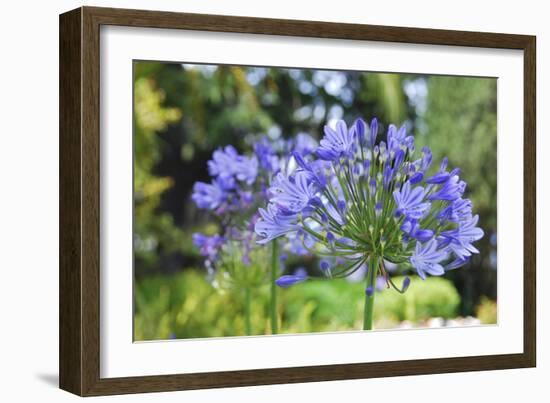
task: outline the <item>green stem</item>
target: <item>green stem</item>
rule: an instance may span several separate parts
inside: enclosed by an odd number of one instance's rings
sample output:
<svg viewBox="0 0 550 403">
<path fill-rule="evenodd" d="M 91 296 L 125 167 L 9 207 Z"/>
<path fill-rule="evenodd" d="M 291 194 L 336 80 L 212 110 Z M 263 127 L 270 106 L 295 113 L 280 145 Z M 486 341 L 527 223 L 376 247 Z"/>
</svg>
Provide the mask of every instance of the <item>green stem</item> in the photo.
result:
<svg viewBox="0 0 550 403">
<path fill-rule="evenodd" d="M 245 327 L 246 332 L 247 336 L 252 334 L 251 325 L 251 291 L 249 287 L 246 287 L 244 291 L 245 291 Z"/>
<path fill-rule="evenodd" d="M 277 334 L 278 332 L 277 303 L 277 287 L 275 282 L 279 273 L 279 268 L 278 243 L 276 239 L 272 243 L 271 269 L 270 298 L 271 329 L 272 334 Z"/>
<path fill-rule="evenodd" d="M 373 314 L 375 291 L 375 285 L 376 277 L 378 269 L 379 261 L 379 257 L 371 256 L 368 262 L 367 283 L 367 289 L 371 288 L 372 292 L 370 296 L 365 292 L 364 318 L 363 329 L 366 330 L 371 330 L 373 322 Z"/>
</svg>

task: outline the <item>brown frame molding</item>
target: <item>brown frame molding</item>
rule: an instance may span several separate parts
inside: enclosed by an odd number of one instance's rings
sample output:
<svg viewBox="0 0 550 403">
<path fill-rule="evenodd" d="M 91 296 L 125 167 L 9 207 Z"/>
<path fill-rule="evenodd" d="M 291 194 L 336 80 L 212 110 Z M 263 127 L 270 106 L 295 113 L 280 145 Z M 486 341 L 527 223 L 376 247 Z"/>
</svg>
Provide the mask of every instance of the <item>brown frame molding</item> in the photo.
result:
<svg viewBox="0 0 550 403">
<path fill-rule="evenodd" d="M 535 36 L 351 24 L 164 12 L 87 7 L 82 7 L 60 15 L 60 280 L 60 388 L 84 396 L 305 382 L 517 368 L 534 367 L 536 363 L 536 80 L 536 40 Z M 99 338 L 100 330 L 99 305 L 99 186 L 100 182 L 99 161 L 99 34 L 101 25 L 112 25 L 327 38 L 524 50 L 524 338 L 524 351 L 520 354 L 482 356 L 284 368 L 118 378 L 100 378 Z"/>
</svg>

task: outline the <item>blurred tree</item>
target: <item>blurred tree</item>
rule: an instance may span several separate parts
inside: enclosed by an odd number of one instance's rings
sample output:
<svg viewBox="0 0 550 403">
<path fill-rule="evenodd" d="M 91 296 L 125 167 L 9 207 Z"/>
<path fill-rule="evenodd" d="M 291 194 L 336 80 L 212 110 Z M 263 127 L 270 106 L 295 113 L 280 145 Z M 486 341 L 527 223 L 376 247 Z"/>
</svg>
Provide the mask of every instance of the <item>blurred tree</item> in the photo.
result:
<svg viewBox="0 0 550 403">
<path fill-rule="evenodd" d="M 492 261 L 496 255 L 496 246 L 497 162 L 496 157 L 497 141 L 496 96 L 496 79 L 447 76 L 430 76 L 427 80 L 427 94 L 425 110 L 419 117 L 424 120 L 423 129 L 417 137 L 418 147 L 428 143 L 434 153 L 434 170 L 438 169 L 438 163 L 443 156 L 448 156 L 450 167 L 461 167 L 463 176 L 467 178 L 468 186 L 466 196 L 472 199 L 476 211 L 480 217 L 480 226 L 485 232 L 485 237 L 479 242 L 478 247 L 483 253 L 474 256 L 472 263 L 465 268 L 449 273 L 449 277 L 454 280 L 462 296 L 462 313 L 473 314 L 474 307 L 484 294 L 496 299 L 496 264 Z"/>
<path fill-rule="evenodd" d="M 136 62 L 134 67 L 135 81 L 135 145 L 136 159 L 143 169 L 136 173 L 136 225 L 135 229 L 136 247 L 136 274 L 151 271 L 170 271 L 179 270 L 183 264 L 197 262 L 195 253 L 191 247 L 191 231 L 181 231 L 185 224 L 195 225 L 199 221 L 195 218 L 200 215 L 189 201 L 189 194 L 195 180 L 207 180 L 206 163 L 215 148 L 230 143 L 242 149 L 246 133 L 266 130 L 270 122 L 268 116 L 259 108 L 253 87 L 246 81 L 244 69 L 237 67 L 223 67 L 211 69 L 206 66 L 197 66 L 148 62 Z M 140 199 L 147 191 L 146 187 L 155 189 L 154 197 L 149 197 L 147 201 Z M 150 117 L 155 118 L 154 125 L 149 122 Z"/>
<path fill-rule="evenodd" d="M 174 181 L 169 177 L 161 177 L 153 175 L 153 169 L 162 157 L 161 141 L 158 133 L 164 130 L 171 124 L 179 120 L 182 113 L 176 108 L 166 108 L 162 106 L 165 97 L 164 93 L 156 88 L 154 81 L 146 77 L 137 77 L 134 84 L 134 124 L 135 130 L 134 185 L 135 227 L 134 231 L 135 261 L 150 265 L 156 264 L 159 245 L 181 238 L 176 229 L 172 227 L 170 214 L 164 213 L 159 213 L 157 209 L 162 193 L 171 187 Z M 163 234 L 162 239 L 150 234 Z M 163 231 L 168 229 L 172 231 Z"/>
</svg>

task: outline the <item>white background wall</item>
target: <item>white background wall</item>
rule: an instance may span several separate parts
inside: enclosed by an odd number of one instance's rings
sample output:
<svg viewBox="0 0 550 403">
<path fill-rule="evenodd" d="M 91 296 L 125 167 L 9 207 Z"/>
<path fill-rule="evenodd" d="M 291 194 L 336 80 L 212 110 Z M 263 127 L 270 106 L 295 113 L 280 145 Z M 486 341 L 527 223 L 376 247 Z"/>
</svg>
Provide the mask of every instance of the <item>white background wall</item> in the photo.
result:
<svg viewBox="0 0 550 403">
<path fill-rule="evenodd" d="M 0 81 L 0 287 L 0 397 L 3 402 L 31 401 L 44 402 L 62 402 L 77 401 L 76 397 L 57 389 L 58 341 L 58 14 L 81 5 L 80 1 L 35 2 L 21 0 L 2 3 Z M 532 34 L 537 35 L 538 107 L 538 277 L 538 368 L 532 369 L 407 377 L 395 378 L 138 395 L 101 398 L 101 401 L 132 402 L 174 401 L 205 402 L 236 402 L 327 401 L 394 401 L 405 399 L 411 402 L 515 401 L 528 399 L 533 402 L 549 401 L 547 385 L 550 373 L 550 317 L 547 312 L 550 274 L 544 270 L 550 260 L 543 250 L 549 239 L 544 230 L 549 224 L 550 213 L 543 207 L 550 202 L 548 184 L 543 183 L 550 166 L 550 158 L 545 158 L 545 152 L 550 152 L 549 123 L 544 113 L 550 109 L 550 27 L 545 2 L 526 0 L 516 2 L 465 0 L 454 2 L 408 0 L 373 2 L 351 0 L 299 2 L 295 0 L 260 1 L 233 0 L 220 2 L 212 0 L 126 0 L 122 1 L 89 1 L 89 5 L 300 19 Z"/>
</svg>

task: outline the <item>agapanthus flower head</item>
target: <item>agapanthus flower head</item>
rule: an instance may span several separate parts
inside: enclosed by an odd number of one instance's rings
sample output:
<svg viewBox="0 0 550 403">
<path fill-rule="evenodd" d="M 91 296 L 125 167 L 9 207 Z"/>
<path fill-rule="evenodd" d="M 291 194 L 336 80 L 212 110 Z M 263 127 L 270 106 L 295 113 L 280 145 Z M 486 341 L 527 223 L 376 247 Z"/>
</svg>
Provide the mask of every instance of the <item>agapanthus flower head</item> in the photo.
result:
<svg viewBox="0 0 550 403">
<path fill-rule="evenodd" d="M 208 161 L 208 167 L 210 175 L 214 177 L 231 178 L 235 178 L 250 185 L 254 182 L 258 173 L 258 161 L 255 156 L 249 157 L 238 154 L 237 150 L 233 146 L 229 145 L 222 149 L 216 150 L 213 154 L 212 160 Z"/>
<path fill-rule="evenodd" d="M 192 199 L 198 208 L 212 211 L 220 220 L 220 234 L 208 236 L 198 233 L 193 235 L 194 244 L 205 259 L 205 265 L 217 284 L 227 283 L 218 273 L 222 273 L 231 280 L 232 284 L 243 283 L 251 284 L 259 278 L 237 273 L 237 268 L 247 271 L 267 273 L 265 249 L 261 244 L 285 235 L 289 235 L 282 244 L 283 252 L 299 255 L 309 254 L 314 242 L 310 234 L 299 230 L 297 224 L 299 216 L 292 211 L 302 211 L 305 205 L 313 205 L 323 203 L 316 196 L 313 188 L 319 185 L 324 178 L 321 174 L 324 168 L 319 164 L 313 162 L 310 155 L 317 146 L 317 142 L 307 134 L 301 133 L 295 140 L 285 141 L 281 139 L 274 141 L 265 136 L 252 143 L 253 152 L 249 154 L 240 154 L 232 145 L 213 151 L 212 159 L 208 163 L 208 171 L 212 178 L 210 183 L 196 182 L 193 188 Z M 259 206 L 264 205 L 268 193 L 278 202 L 258 210 Z M 238 262 L 231 258 L 231 253 L 239 256 Z M 316 185 L 311 185 L 309 179 L 315 179 Z M 308 170 L 300 169 L 306 166 Z M 259 255 L 261 259 L 256 263 Z"/>
<path fill-rule="evenodd" d="M 432 161 L 432 151 L 427 147 L 422 147 L 419 157 L 415 157 L 414 137 L 408 134 L 405 126 L 389 125 L 386 141 L 377 142 L 378 121 L 373 118 L 368 129 L 363 119 L 357 119 L 349 128 L 344 121 L 338 121 L 333 127 L 325 126 L 325 135 L 316 151 L 306 159 L 296 155 L 298 168 L 292 172 L 280 173 L 267 192 L 270 198 L 267 209 L 263 209 L 255 228 L 261 244 L 295 232 L 307 234 L 309 241 L 307 248 L 316 252 L 320 256 L 340 259 L 339 265 L 330 264 L 330 270 L 320 270 L 330 273 L 331 277 L 344 277 L 354 273 L 371 260 L 378 263 L 372 268 L 399 292 L 404 292 L 410 284 L 408 277 L 399 288 L 391 280 L 391 272 L 385 269 L 388 263 L 397 264 L 404 268 L 413 268 L 421 278 L 431 275 L 441 275 L 466 263 L 470 256 L 478 251 L 472 244 L 483 236 L 483 231 L 477 226 L 478 216 L 472 216 L 472 202 L 463 197 L 466 187 L 458 168 L 448 170 L 448 160 L 444 158 L 436 173 L 428 174 Z M 300 281 L 286 277 L 279 282 L 285 287 Z"/>
<path fill-rule="evenodd" d="M 269 252 L 267 248 L 258 247 L 253 244 L 256 240 L 256 235 L 252 232 L 245 230 L 231 238 L 226 238 L 218 251 L 216 259 L 213 263 L 214 270 L 212 279 L 218 288 L 224 289 L 235 288 L 254 288 L 259 287 L 269 282 L 269 271 L 266 266 L 265 262 L 269 259 Z"/>
</svg>

